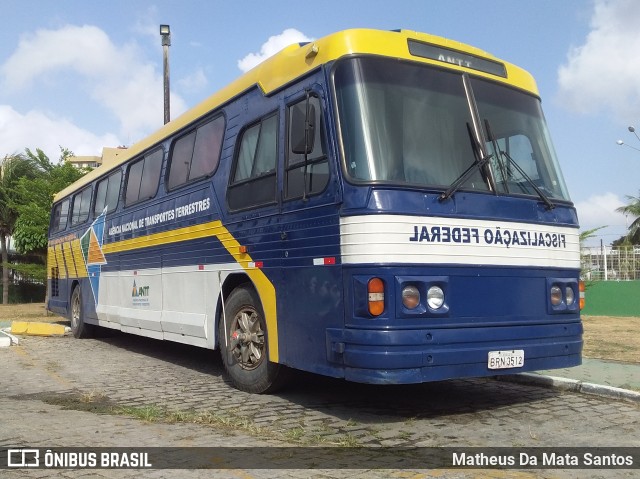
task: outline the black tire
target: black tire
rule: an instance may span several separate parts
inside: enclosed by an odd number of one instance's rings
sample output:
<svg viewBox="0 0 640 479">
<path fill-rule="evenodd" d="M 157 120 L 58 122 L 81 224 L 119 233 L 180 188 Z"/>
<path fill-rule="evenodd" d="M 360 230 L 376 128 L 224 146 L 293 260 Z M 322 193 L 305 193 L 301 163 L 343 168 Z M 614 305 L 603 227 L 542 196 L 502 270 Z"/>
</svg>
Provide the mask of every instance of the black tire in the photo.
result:
<svg viewBox="0 0 640 479">
<path fill-rule="evenodd" d="M 95 326 L 85 323 L 82 302 L 82 297 L 81 286 L 77 285 L 74 289 L 71 296 L 70 311 L 70 315 L 71 329 L 74 337 L 81 339 L 92 337 L 95 331 Z"/>
<path fill-rule="evenodd" d="M 225 318 L 221 317 L 219 323 L 219 342 L 223 363 L 229 377 L 236 388 L 249 393 L 271 393 L 282 387 L 286 381 L 287 371 L 286 367 L 268 360 L 268 333 L 263 309 L 258 295 L 252 287 L 247 285 L 241 285 L 232 291 L 225 302 L 226 326 L 225 331 Z"/>
</svg>

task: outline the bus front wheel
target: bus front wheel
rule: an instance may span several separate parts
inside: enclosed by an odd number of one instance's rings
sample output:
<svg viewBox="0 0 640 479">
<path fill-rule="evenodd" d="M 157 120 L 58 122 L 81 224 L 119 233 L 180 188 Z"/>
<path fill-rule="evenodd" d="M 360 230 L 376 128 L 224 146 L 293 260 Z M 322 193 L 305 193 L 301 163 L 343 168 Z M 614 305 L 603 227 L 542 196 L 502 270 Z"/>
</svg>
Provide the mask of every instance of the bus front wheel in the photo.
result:
<svg viewBox="0 0 640 479">
<path fill-rule="evenodd" d="M 224 316 L 219 319 L 219 337 L 222 360 L 228 375 L 237 389 L 251 393 L 272 393 L 284 384 L 284 378 L 286 374 L 285 367 L 269 361 L 268 356 L 268 333 L 264 314 L 258 294 L 251 286 L 243 285 L 233 290 L 225 302 Z"/>
<path fill-rule="evenodd" d="M 94 329 L 92 325 L 85 323 L 82 302 L 81 286 L 79 285 L 74 288 L 71 298 L 70 318 L 71 322 L 71 329 L 74 336 L 81 339 L 91 337 Z"/>
</svg>

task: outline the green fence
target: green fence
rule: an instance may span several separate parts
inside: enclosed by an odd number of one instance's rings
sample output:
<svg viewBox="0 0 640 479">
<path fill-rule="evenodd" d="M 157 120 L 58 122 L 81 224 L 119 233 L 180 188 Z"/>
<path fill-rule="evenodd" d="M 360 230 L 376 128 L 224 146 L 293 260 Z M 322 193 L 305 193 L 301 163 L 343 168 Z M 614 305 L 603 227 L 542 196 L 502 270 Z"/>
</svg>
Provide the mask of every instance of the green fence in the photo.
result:
<svg viewBox="0 0 640 479">
<path fill-rule="evenodd" d="M 610 316 L 636 316 L 640 317 L 640 281 L 595 281 L 591 282 L 587 282 L 586 296 L 586 305 L 582 312 L 583 315 Z"/>
<path fill-rule="evenodd" d="M 28 283 L 9 284 L 9 303 L 14 304 L 26 303 L 43 302 L 45 301 L 46 291 L 46 286 L 44 285 Z M 2 301 L 2 286 L 0 283 L 0 304 Z"/>
</svg>

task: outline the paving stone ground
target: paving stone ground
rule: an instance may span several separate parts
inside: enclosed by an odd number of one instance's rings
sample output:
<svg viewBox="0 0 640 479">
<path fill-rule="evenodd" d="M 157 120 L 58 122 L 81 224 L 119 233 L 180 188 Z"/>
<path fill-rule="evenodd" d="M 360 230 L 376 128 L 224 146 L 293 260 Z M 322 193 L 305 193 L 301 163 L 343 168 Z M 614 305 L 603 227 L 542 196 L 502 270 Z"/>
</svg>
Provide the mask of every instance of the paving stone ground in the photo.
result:
<svg viewBox="0 0 640 479">
<path fill-rule="evenodd" d="M 474 446 L 537 447 L 640 447 L 640 405 L 525 385 L 485 379 L 461 380 L 406 386 L 378 386 L 354 384 L 304 373 L 297 374 L 290 388 L 271 396 L 251 395 L 236 390 L 226 382 L 218 353 L 114 332 L 110 337 L 92 340 L 77 340 L 70 337 L 24 338 L 19 346 L 0 349 L 0 446 L 88 447 L 138 446 L 191 447 L 206 446 L 267 447 L 287 445 L 332 446 L 427 446 L 460 447 Z M 478 477 L 478 471 L 458 469 L 438 470 L 397 470 L 356 470 L 350 469 L 277 471 L 277 477 L 338 477 L 343 478 L 388 477 L 438 477 L 457 478 Z M 214 418 L 209 424 L 148 422 L 128 417 L 62 408 L 73 401 L 161 411 L 166 415 Z M 637 470 L 578 470 L 482 471 L 481 477 L 635 477 Z M 239 469 L 231 470 L 161 470 L 145 471 L 144 477 L 219 477 L 248 478 L 274 477 L 273 470 Z M 138 471 L 104 470 L 28 470 L 28 477 L 140 477 Z M 25 471 L 3 471 L 1 476 L 11 478 L 25 477 Z"/>
</svg>

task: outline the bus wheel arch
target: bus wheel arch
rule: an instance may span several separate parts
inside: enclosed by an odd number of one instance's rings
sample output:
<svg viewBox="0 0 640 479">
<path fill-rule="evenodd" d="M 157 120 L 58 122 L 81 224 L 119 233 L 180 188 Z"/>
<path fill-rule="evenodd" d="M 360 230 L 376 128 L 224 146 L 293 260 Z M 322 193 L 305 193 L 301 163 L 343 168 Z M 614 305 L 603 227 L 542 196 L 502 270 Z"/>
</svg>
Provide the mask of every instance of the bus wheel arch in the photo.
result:
<svg viewBox="0 0 640 479">
<path fill-rule="evenodd" d="M 79 282 L 75 281 L 72 284 L 72 291 L 70 299 L 70 317 L 71 329 L 74 337 L 81 339 L 92 337 L 94 332 L 94 326 L 85 322 L 84 309 L 82 298 L 82 288 Z"/>
<path fill-rule="evenodd" d="M 223 301 L 227 301 L 233 290 L 240 286 L 246 285 L 246 286 L 255 288 L 248 275 L 241 273 L 232 273 L 220 285 L 220 292 L 218 295 L 214 328 L 216 334 L 215 347 L 221 349 L 225 346 L 224 338 L 220 333 L 221 329 L 219 324 L 224 321 L 225 308 L 223 306 Z"/>
<path fill-rule="evenodd" d="M 269 361 L 268 350 L 268 330 L 261 299 L 256 288 L 248 277 L 237 274 L 235 278 L 228 278 L 223 287 L 224 309 L 218 320 L 218 338 L 223 364 L 229 378 L 238 389 L 252 393 L 272 393 L 284 385 L 289 371 L 282 365 Z"/>
</svg>

